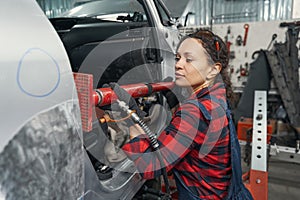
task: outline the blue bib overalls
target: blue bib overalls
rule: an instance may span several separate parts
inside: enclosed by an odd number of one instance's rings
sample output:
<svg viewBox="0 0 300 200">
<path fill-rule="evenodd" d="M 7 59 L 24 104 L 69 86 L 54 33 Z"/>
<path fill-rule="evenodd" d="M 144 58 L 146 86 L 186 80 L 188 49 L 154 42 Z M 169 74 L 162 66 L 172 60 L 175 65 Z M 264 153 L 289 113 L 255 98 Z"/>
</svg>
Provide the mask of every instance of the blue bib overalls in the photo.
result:
<svg viewBox="0 0 300 200">
<path fill-rule="evenodd" d="M 216 102 L 220 102 L 221 106 L 225 109 L 229 124 L 230 136 L 231 155 L 232 169 L 232 174 L 227 197 L 224 199 L 229 200 L 253 200 L 253 198 L 249 191 L 245 187 L 242 180 L 241 158 L 240 151 L 240 146 L 238 141 L 236 132 L 231 115 L 231 113 L 228 107 L 228 103 L 216 99 L 212 96 L 208 97 Z M 173 171 L 175 179 L 178 192 L 178 196 L 179 200 L 201 200 L 199 197 L 192 193 L 184 183 L 176 170 Z M 186 103 L 191 103 L 195 105 L 200 109 L 202 113 L 208 113 L 204 106 L 197 100 L 190 100 Z"/>
</svg>

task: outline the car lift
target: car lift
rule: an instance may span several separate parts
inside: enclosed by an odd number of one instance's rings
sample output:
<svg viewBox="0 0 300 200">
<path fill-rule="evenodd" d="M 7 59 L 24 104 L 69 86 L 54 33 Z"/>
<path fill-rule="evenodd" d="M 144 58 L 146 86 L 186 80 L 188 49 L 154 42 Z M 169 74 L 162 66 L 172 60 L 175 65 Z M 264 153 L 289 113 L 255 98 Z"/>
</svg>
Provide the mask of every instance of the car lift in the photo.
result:
<svg viewBox="0 0 300 200">
<path fill-rule="evenodd" d="M 253 196 L 254 200 L 268 200 L 268 183 L 267 160 L 267 91 L 255 91 L 254 102 L 253 124 L 252 145 L 251 165 L 251 169 L 243 175 L 244 184 L 249 190 Z"/>
</svg>

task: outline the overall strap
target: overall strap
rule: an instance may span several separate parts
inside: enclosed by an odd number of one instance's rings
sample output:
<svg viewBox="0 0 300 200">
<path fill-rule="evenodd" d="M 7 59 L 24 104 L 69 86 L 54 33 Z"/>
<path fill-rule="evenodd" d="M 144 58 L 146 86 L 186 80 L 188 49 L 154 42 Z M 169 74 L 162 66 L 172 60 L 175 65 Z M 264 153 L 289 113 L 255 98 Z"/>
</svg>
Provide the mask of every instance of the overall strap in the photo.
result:
<svg viewBox="0 0 300 200">
<path fill-rule="evenodd" d="M 199 197 L 190 190 L 186 185 L 180 176 L 179 172 L 175 169 L 171 170 L 173 171 L 174 176 L 178 192 L 178 199 L 181 200 L 201 200 L 201 198 Z M 186 100 L 185 103 L 188 103 L 193 104 L 199 108 L 205 119 L 206 118 L 208 120 L 212 120 L 211 117 L 210 113 L 205 107 L 205 106 L 196 100 Z"/>
<path fill-rule="evenodd" d="M 236 131 L 234 123 L 232 119 L 231 112 L 229 108 L 229 104 L 226 99 L 226 101 L 224 101 L 213 96 L 209 95 L 206 96 L 201 99 L 211 100 L 211 101 L 219 103 L 219 105 L 223 108 L 226 113 L 226 114 L 228 121 L 228 125 L 230 133 L 230 145 L 231 155 L 232 171 L 232 175 L 230 184 L 228 192 L 227 200 L 231 199 L 240 200 L 253 200 L 253 199 L 250 193 L 245 187 L 242 180 L 241 156 L 240 153 L 240 145 L 238 140 Z M 206 119 L 211 120 L 212 118 L 210 113 L 201 102 L 195 99 L 196 100 L 187 100 L 186 103 L 190 103 L 196 105 L 201 111 Z"/>
<path fill-rule="evenodd" d="M 181 178 L 178 171 L 176 169 L 172 169 L 174 170 L 172 171 L 174 176 L 178 193 L 178 199 L 181 200 L 201 200 L 201 198 L 194 194 L 185 184 Z"/>
</svg>

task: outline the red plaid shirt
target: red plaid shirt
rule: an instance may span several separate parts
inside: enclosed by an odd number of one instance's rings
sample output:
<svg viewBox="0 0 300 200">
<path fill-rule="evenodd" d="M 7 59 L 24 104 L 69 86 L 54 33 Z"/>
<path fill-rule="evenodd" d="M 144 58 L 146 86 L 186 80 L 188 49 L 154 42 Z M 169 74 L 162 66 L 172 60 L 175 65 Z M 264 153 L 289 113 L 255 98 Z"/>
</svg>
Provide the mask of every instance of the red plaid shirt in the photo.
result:
<svg viewBox="0 0 300 200">
<path fill-rule="evenodd" d="M 223 84 L 217 83 L 212 87 L 203 89 L 192 96 L 182 103 L 179 109 L 175 112 L 169 125 L 158 137 L 159 146 L 164 162 L 164 167 L 169 171 L 175 169 L 186 186 L 195 194 L 203 199 L 222 199 L 226 196 L 231 176 L 230 146 L 228 122 L 225 111 L 218 101 L 226 102 L 225 95 L 225 89 Z M 123 146 L 123 150 L 135 163 L 142 176 L 148 180 L 161 175 L 161 167 L 156 155 L 152 151 L 149 141 L 144 134 L 134 138 L 128 143 Z M 196 101 L 200 102 L 200 107 L 190 102 Z"/>
</svg>

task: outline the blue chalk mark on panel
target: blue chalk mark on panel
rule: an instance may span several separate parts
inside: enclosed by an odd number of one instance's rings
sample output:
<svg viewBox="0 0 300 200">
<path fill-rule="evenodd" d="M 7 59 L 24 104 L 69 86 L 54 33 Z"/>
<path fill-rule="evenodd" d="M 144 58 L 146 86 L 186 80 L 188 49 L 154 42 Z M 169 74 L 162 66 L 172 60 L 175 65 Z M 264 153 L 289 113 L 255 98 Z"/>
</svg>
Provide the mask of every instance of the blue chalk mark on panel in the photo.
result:
<svg viewBox="0 0 300 200">
<path fill-rule="evenodd" d="M 60 82 L 60 70 L 59 66 L 57 62 L 49 53 L 42 49 L 38 48 L 29 48 L 24 54 L 20 60 L 18 65 L 17 74 L 17 78 L 16 76 L 18 86 L 22 92 L 30 96 L 35 97 L 44 97 L 48 96 L 54 92 L 57 88 Z"/>
</svg>

